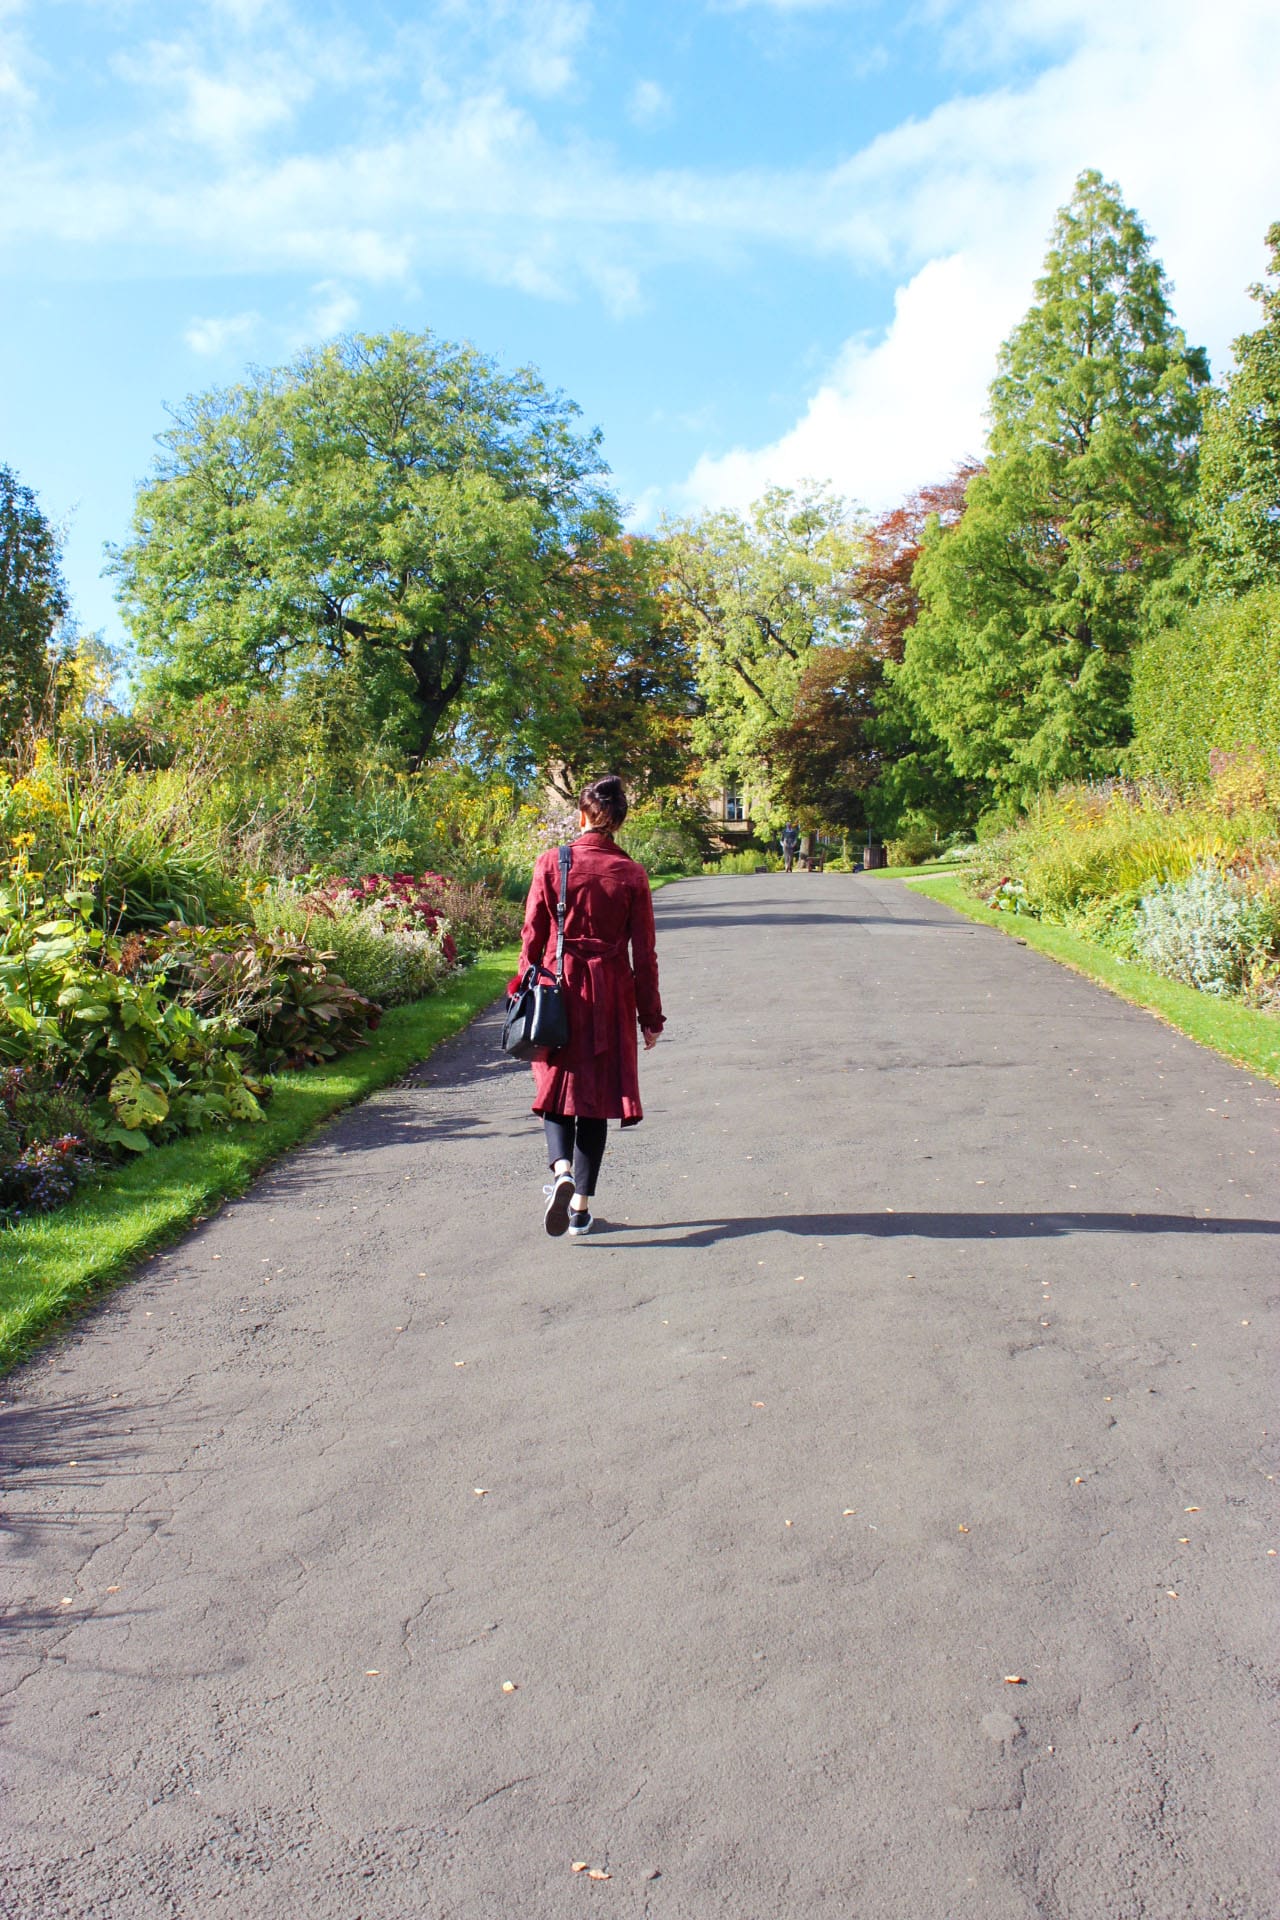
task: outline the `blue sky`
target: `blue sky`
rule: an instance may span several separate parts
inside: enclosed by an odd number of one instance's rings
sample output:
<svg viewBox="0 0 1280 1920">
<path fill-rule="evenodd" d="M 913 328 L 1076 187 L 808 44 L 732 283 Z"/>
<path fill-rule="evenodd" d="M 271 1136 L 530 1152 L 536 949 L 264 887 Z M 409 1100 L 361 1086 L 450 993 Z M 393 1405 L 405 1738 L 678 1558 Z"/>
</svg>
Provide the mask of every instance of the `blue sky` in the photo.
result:
<svg viewBox="0 0 1280 1920">
<path fill-rule="evenodd" d="M 1222 369 L 1232 336 L 1253 322 L 1245 286 L 1263 270 L 1263 231 L 1280 213 L 1280 8 L 1266 0 L 682 0 L 307 0 L 0 0 L 0 452 L 67 528 L 67 571 L 81 620 L 118 636 L 102 545 L 122 537 L 168 403 L 350 328 L 427 327 L 513 362 L 533 362 L 601 427 L 618 487 L 641 521 L 706 504 L 744 504 L 773 480 L 823 479 L 873 506 L 981 449 L 983 400 L 998 343 L 1027 303 L 1053 215 L 1083 166 L 1099 165 L 1141 213 L 1175 282 L 1178 316 Z"/>
</svg>

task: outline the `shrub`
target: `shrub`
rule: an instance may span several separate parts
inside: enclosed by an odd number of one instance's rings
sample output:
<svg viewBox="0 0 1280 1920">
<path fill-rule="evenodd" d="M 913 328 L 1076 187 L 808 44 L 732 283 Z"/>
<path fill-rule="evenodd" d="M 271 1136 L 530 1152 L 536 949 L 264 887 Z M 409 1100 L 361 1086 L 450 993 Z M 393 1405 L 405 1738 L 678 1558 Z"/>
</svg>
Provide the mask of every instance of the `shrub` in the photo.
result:
<svg viewBox="0 0 1280 1920">
<path fill-rule="evenodd" d="M 618 835 L 619 845 L 651 874 L 695 874 L 701 870 L 711 848 L 704 810 L 696 802 L 679 798 L 646 801 L 631 811 Z"/>
<path fill-rule="evenodd" d="M 1145 639 L 1134 656 L 1131 700 L 1135 735 L 1126 758 L 1134 773 L 1162 776 L 1187 788 L 1205 787 L 1211 775 L 1210 757 L 1213 750 L 1257 749 L 1272 767 L 1273 782 L 1280 759 L 1280 586 L 1269 586 L 1230 600 L 1211 600 L 1195 606 L 1174 625 Z"/>
<path fill-rule="evenodd" d="M 94 1124 L 86 1103 L 70 1088 L 28 1066 L 14 1065 L 0 1071 L 0 1215 L 10 1219 L 26 1213 L 47 1211 L 66 1203 L 93 1164 L 89 1144 Z"/>
<path fill-rule="evenodd" d="M 892 866 L 921 864 L 937 856 L 939 846 L 932 831 L 920 826 L 886 842 L 886 855 L 888 864 Z"/>
<path fill-rule="evenodd" d="M 263 895 L 255 906 L 255 923 L 260 931 L 304 943 L 346 984 L 365 999 L 384 1007 L 418 999 L 437 989 L 451 968 L 444 944 L 449 935 L 442 918 L 434 931 L 388 925 L 375 902 L 364 906 L 341 906 L 319 894 L 301 895 L 288 889 L 274 889 Z"/>
<path fill-rule="evenodd" d="M 378 1025 L 379 1008 L 326 966 L 322 957 L 302 942 L 265 935 L 253 928 L 169 929 L 171 939 L 155 963 L 164 967 L 177 997 L 202 1016 L 215 1018 L 248 1035 L 257 1067 L 296 1067 L 315 1064 L 364 1043 L 366 1032 Z"/>
<path fill-rule="evenodd" d="M 1185 982 L 1206 993 L 1221 996 L 1239 992 L 1254 965 L 1266 959 L 1276 933 L 1276 909 L 1265 896 L 1248 894 L 1240 884 L 1209 863 L 1198 866 L 1184 879 L 1156 886 L 1143 896 L 1135 916 L 1135 947 L 1137 956 L 1156 971 Z"/>
<path fill-rule="evenodd" d="M 19 778 L 0 772 L 0 831 L 14 848 L 26 848 L 28 864 L 52 889 L 78 887 L 91 874 L 103 924 L 113 929 L 158 928 L 175 919 L 195 924 L 215 919 L 243 919 L 247 911 L 246 893 L 220 820 L 211 806 L 210 784 L 206 771 L 134 773 L 115 765 L 80 766 L 59 758 L 49 742 L 37 742 L 28 771 Z"/>
<path fill-rule="evenodd" d="M 1186 878 L 1198 864 L 1225 865 L 1237 851 L 1275 832 L 1271 819 L 1241 812 L 1228 816 L 1211 806 L 1186 807 L 1167 786 L 1109 781 L 1090 786 L 1069 786 L 1041 798 L 1025 817 L 993 838 L 980 841 L 974 865 L 974 886 L 986 898 L 1008 878 L 1018 883 L 1025 911 L 1060 921 L 1095 899 L 1118 898 L 1132 904 L 1155 883 Z"/>
<path fill-rule="evenodd" d="M 707 874 L 749 874 L 781 871 L 784 865 L 781 856 L 771 851 L 746 849 L 727 852 L 717 859 L 703 864 L 702 871 Z"/>
<path fill-rule="evenodd" d="M 137 1151 L 179 1130 L 195 1131 L 234 1120 L 258 1120 L 267 1089 L 260 1076 L 262 1064 L 327 1057 L 360 1041 L 378 1010 L 329 973 L 313 953 L 265 948 L 251 928 L 191 929 L 176 925 L 158 934 L 111 935 L 93 921 L 93 892 L 81 889 L 51 899 L 11 884 L 0 888 L 0 1058 L 31 1067 L 81 1091 L 91 1114 L 94 1140 Z"/>
</svg>

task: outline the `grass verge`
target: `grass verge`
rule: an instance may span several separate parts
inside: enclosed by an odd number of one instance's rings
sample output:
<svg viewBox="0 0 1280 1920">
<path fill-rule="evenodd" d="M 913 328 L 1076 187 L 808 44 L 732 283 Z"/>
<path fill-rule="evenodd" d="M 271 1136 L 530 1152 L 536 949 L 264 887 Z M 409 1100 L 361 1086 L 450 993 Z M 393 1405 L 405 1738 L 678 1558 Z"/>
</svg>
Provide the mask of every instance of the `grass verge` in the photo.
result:
<svg viewBox="0 0 1280 1920">
<path fill-rule="evenodd" d="M 1228 1000 L 1221 1000 L 1122 960 L 1064 928 L 1029 917 L 994 912 L 972 898 L 953 874 L 913 882 L 913 888 L 975 920 L 994 927 L 1104 986 L 1131 1004 L 1144 1008 L 1191 1039 L 1259 1075 L 1280 1082 L 1280 1022 L 1273 1016 Z"/>
<path fill-rule="evenodd" d="M 322 1068 L 279 1074 L 265 1120 L 178 1139 L 112 1170 L 57 1212 L 28 1219 L 0 1232 L 0 1372 L 12 1367 L 76 1307 L 128 1273 L 140 1256 L 168 1242 L 227 1197 L 242 1191 L 265 1164 L 303 1139 L 322 1120 L 403 1075 L 504 991 L 520 957 L 517 947 L 485 954 L 438 995 L 387 1012 L 367 1045 Z"/>
<path fill-rule="evenodd" d="M 871 870 L 871 877 L 880 878 L 910 878 L 938 875 L 953 876 L 964 870 L 963 864 L 955 861 L 940 861 L 908 865 L 892 866 L 881 869 Z"/>
</svg>

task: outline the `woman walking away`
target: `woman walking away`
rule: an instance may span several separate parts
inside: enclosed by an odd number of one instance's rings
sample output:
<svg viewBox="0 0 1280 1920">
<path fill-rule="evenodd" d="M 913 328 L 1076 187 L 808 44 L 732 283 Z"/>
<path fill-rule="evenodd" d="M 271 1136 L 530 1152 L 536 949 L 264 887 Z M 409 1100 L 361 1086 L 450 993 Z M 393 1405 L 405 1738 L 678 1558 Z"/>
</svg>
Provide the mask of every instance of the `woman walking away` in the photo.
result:
<svg viewBox="0 0 1280 1920">
<path fill-rule="evenodd" d="M 579 833 L 571 845 L 566 894 L 563 988 L 568 1009 L 569 1041 L 563 1049 L 533 1063 L 535 1094 L 532 1111 L 543 1117 L 551 1175 L 544 1220 L 547 1234 L 582 1236 L 592 1229 L 591 1209 L 611 1118 L 628 1128 L 642 1120 L 638 1075 L 637 1025 L 649 1050 L 655 1045 L 665 1023 L 659 993 L 652 900 L 647 873 L 615 844 L 613 834 L 626 817 L 627 801 L 621 780 L 611 775 L 588 786 L 580 797 Z M 534 964 L 554 971 L 560 879 L 559 851 L 542 853 L 535 866 L 524 922 L 520 977 Z"/>
</svg>

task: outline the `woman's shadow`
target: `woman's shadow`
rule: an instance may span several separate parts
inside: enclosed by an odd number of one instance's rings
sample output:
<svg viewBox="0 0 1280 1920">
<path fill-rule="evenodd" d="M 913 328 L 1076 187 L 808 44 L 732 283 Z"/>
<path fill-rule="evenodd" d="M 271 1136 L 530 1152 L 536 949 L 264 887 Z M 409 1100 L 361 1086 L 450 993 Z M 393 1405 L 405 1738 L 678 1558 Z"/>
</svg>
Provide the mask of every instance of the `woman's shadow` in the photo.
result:
<svg viewBox="0 0 1280 1920">
<path fill-rule="evenodd" d="M 943 1240 L 1055 1238 L 1076 1234 L 1280 1235 L 1280 1220 L 1205 1218 L 1163 1213 L 1044 1212 L 1022 1214 L 997 1212 L 970 1213 L 910 1212 L 788 1214 L 647 1223 L 599 1222 L 598 1235 L 647 1248 L 712 1246 L 721 1242 L 776 1233 L 826 1240 L 847 1237 L 875 1239 L 918 1237 Z"/>
</svg>

